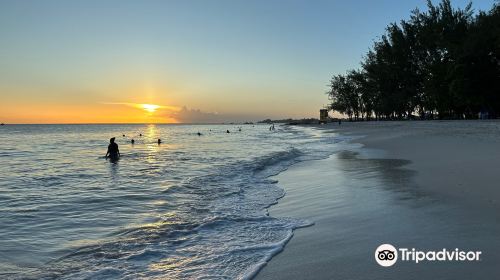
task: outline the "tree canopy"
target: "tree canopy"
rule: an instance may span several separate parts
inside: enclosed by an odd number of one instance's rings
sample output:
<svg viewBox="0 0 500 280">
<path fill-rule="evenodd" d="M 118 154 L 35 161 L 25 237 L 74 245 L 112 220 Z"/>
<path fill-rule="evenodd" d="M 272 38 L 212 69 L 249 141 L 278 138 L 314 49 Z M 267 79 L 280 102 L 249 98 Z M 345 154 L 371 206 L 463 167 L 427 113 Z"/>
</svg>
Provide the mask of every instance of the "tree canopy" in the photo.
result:
<svg viewBox="0 0 500 280">
<path fill-rule="evenodd" d="M 425 118 L 456 119 L 485 117 L 495 118 L 500 116 L 500 5 L 496 4 L 488 11 L 474 13 L 471 2 L 463 9 L 453 8 L 449 0 L 444 0 L 435 6 L 430 0 L 427 3 L 428 8 L 425 12 L 415 9 L 408 20 L 390 24 L 380 39 L 376 41 L 362 60 L 360 69 L 348 71 L 344 74 L 334 75 L 330 82 L 330 89 L 327 93 L 331 100 L 331 109 L 346 115 L 352 120 Z"/>
</svg>

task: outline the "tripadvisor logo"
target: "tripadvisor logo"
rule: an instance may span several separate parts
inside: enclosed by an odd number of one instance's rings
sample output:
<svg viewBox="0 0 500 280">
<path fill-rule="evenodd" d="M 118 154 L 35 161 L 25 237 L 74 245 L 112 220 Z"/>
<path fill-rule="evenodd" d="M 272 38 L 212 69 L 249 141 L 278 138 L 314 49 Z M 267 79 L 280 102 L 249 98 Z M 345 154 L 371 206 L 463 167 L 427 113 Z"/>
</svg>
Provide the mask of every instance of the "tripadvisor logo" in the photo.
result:
<svg viewBox="0 0 500 280">
<path fill-rule="evenodd" d="M 395 247 L 390 244 L 381 244 L 375 251 L 375 258 L 378 264 L 385 267 L 391 266 L 395 264 L 398 258 L 398 253 Z"/>
<path fill-rule="evenodd" d="M 401 262 L 402 261 L 413 262 L 417 264 L 424 261 L 432 262 L 437 261 L 480 261 L 481 251 L 462 251 L 457 248 L 453 250 L 448 250 L 444 248 L 438 251 L 421 251 L 414 248 L 410 249 L 406 248 L 401 248 L 397 249 L 390 244 L 381 244 L 375 251 L 375 259 L 379 265 L 386 267 L 394 265 L 398 260 L 398 255 Z"/>
</svg>

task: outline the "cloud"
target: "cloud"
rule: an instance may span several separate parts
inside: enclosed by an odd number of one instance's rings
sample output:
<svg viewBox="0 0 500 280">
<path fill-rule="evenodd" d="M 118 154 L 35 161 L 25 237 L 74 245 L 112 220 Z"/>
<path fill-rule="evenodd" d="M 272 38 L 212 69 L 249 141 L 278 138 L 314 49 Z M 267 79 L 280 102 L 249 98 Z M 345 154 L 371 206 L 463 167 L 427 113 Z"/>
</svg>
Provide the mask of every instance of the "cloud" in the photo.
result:
<svg viewBox="0 0 500 280">
<path fill-rule="evenodd" d="M 171 112 L 168 114 L 164 114 L 165 117 L 173 118 L 174 119 L 181 123 L 221 123 L 238 122 L 255 121 L 261 119 L 257 116 L 240 113 L 241 114 L 235 114 L 212 112 L 206 112 L 199 109 L 191 109 L 184 105 L 181 109 L 175 112 Z"/>
<path fill-rule="evenodd" d="M 180 108 L 176 106 L 161 105 L 153 104 L 134 103 L 120 102 L 104 102 L 101 104 L 112 105 L 123 105 L 140 109 L 143 109 L 148 106 L 154 106 L 156 110 L 157 109 L 165 109 L 171 111 L 176 111 L 180 110 Z"/>
<path fill-rule="evenodd" d="M 114 105 L 120 105 L 145 110 L 151 113 L 151 116 L 155 116 L 159 118 L 163 118 L 167 120 L 174 120 L 180 123 L 217 123 L 240 122 L 250 121 L 260 119 L 255 116 L 242 114 L 223 114 L 216 112 L 208 112 L 197 109 L 192 109 L 185 106 L 182 107 L 152 104 L 117 102 L 104 102 L 101 104 Z"/>
<path fill-rule="evenodd" d="M 173 118 L 182 123 L 220 123 L 228 121 L 228 116 L 223 115 L 216 112 L 205 112 L 198 109 L 190 109 L 184 106 L 178 111 L 169 113 L 168 117 Z"/>
</svg>

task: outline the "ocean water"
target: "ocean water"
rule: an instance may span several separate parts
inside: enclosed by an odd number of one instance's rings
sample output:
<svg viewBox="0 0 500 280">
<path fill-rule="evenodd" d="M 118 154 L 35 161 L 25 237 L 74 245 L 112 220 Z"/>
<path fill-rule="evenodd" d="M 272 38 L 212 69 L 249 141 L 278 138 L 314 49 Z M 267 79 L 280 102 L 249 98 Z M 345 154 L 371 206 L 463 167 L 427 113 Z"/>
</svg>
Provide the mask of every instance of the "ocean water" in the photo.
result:
<svg viewBox="0 0 500 280">
<path fill-rule="evenodd" d="M 272 177 L 296 162 L 324 158 L 334 152 L 337 142 L 343 140 L 336 135 L 312 128 L 279 126 L 273 131 L 266 125 L 7 125 L 0 128 L 0 279 L 244 279 L 251 278 L 274 255 L 279 252 L 291 237 L 295 228 L 312 225 L 310 221 L 297 219 L 293 217 L 277 218 L 268 216 L 267 208 L 286 194 Z M 116 137 L 122 157 L 116 164 L 103 159 L 110 137 Z M 160 146 L 156 142 L 159 137 L 163 142 Z M 135 144 L 129 144 L 133 137 Z"/>
</svg>

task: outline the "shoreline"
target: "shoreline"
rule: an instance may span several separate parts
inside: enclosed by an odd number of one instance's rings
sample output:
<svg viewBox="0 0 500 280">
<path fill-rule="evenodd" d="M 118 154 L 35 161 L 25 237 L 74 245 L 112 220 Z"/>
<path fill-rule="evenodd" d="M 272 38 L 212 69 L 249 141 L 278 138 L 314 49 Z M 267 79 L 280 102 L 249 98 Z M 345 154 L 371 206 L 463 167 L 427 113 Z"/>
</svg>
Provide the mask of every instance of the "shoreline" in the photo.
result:
<svg viewBox="0 0 500 280">
<path fill-rule="evenodd" d="M 268 210 L 271 216 L 287 216 L 308 219 L 316 222 L 314 226 L 295 230 L 294 235 L 282 252 L 272 258 L 254 279 L 362 279 L 385 278 L 420 279 L 424 277 L 448 279 L 485 279 L 500 272 L 495 265 L 500 260 L 499 247 L 496 237 L 500 232 L 498 209 L 500 191 L 495 188 L 496 177 L 495 168 L 496 159 L 500 157 L 500 121 L 479 122 L 473 121 L 414 122 L 383 122 L 331 124 L 316 127 L 334 133 L 360 137 L 350 142 L 364 145 L 359 149 L 347 149 L 332 155 L 327 159 L 297 164 L 277 176 L 278 184 L 285 189 L 286 195 Z M 421 248 L 466 248 L 483 250 L 484 258 L 480 263 L 471 264 L 449 263 L 437 265 L 431 263 L 416 265 L 404 263 L 391 270 L 377 265 L 373 256 L 373 250 L 382 243 Z"/>
</svg>

